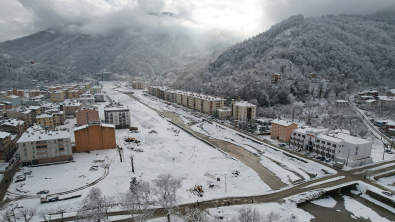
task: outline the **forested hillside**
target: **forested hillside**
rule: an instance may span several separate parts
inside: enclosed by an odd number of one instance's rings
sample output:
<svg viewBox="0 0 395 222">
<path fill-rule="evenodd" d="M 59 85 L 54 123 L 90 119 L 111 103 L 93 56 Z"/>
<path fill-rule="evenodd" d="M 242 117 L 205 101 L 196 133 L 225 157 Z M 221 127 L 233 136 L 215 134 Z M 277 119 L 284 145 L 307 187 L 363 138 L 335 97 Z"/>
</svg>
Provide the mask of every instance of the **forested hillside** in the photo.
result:
<svg viewBox="0 0 395 222">
<path fill-rule="evenodd" d="M 28 61 L 33 60 L 41 64 L 49 66 L 54 66 L 66 70 L 73 75 L 89 77 L 98 72 L 106 71 L 123 75 L 140 76 L 155 76 L 169 69 L 181 67 L 197 58 L 199 58 L 209 51 L 203 45 L 187 37 L 181 36 L 171 36 L 130 34 L 126 32 L 117 32 L 110 35 L 94 35 L 76 34 L 65 32 L 60 29 L 49 29 L 28 36 L 13 40 L 0 43 L 0 50 L 17 56 Z"/>
<path fill-rule="evenodd" d="M 306 102 L 319 98 L 332 100 L 338 98 L 343 98 L 350 93 L 362 88 L 374 87 L 379 89 L 383 87 L 393 87 L 395 64 L 395 29 L 394 20 L 395 14 L 393 8 L 366 16 L 352 15 L 327 16 L 306 18 L 302 15 L 293 16 L 273 26 L 267 31 L 232 46 L 219 56 L 216 60 L 209 64 L 208 68 L 201 78 L 190 78 L 184 77 L 175 82 L 174 87 L 234 98 L 240 96 L 245 99 L 253 102 L 262 107 L 291 104 L 295 102 Z M 281 80 L 276 84 L 272 84 L 272 73 L 281 73 Z M 317 73 L 317 79 L 310 80 L 310 73 Z M 183 82 L 184 78 L 187 82 Z"/>
</svg>

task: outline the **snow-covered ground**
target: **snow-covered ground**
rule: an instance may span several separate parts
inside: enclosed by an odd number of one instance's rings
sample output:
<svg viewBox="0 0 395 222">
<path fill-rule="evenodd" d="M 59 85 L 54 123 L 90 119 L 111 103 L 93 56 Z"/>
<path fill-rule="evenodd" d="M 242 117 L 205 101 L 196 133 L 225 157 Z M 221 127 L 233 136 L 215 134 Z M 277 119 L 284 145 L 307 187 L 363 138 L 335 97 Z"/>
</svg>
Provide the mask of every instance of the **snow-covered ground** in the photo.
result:
<svg viewBox="0 0 395 222">
<path fill-rule="evenodd" d="M 381 221 L 385 222 L 389 221 L 388 219 L 384 218 L 379 215 L 374 211 L 370 208 L 357 201 L 352 198 L 345 195 L 343 195 L 344 203 L 346 210 L 352 213 L 354 215 L 351 215 L 352 217 L 356 219 L 360 217 L 367 219 L 369 219 L 372 221 Z"/>
<path fill-rule="evenodd" d="M 395 191 L 395 176 L 391 176 L 389 177 L 385 177 L 381 178 L 378 180 L 376 181 L 379 183 L 394 191 Z"/>
<path fill-rule="evenodd" d="M 313 201 L 311 203 L 318 205 L 323 207 L 332 208 L 336 205 L 337 202 L 331 197 L 327 197 L 329 198 L 325 198 Z"/>
<path fill-rule="evenodd" d="M 261 164 L 266 168 L 271 171 L 285 183 L 289 184 L 302 179 L 307 180 L 311 179 L 310 175 L 322 176 L 326 173 L 322 170 L 335 174 L 337 172 L 330 168 L 312 161 L 307 160 L 304 162 L 300 160 L 291 154 L 285 155 L 283 151 L 269 145 L 260 142 L 244 134 L 242 134 L 232 129 L 225 127 L 214 122 L 212 124 L 207 122 L 203 122 L 192 126 L 191 129 L 195 131 L 213 138 L 223 140 L 232 143 L 241 147 L 252 153 L 253 153 L 261 157 Z"/>
<path fill-rule="evenodd" d="M 383 161 L 383 157 L 384 147 L 383 142 L 379 139 L 375 138 L 371 138 L 369 139 L 373 141 L 371 155 L 373 159 L 373 162 L 381 162 Z M 391 154 L 385 153 L 384 156 L 384 161 L 388 161 L 395 160 L 395 154 Z"/>
<path fill-rule="evenodd" d="M 108 176 L 94 186 L 100 188 L 106 196 L 122 197 L 128 191 L 130 182 L 132 177 L 151 182 L 159 175 L 163 173 L 170 173 L 174 176 L 182 179 L 182 187 L 178 193 L 178 200 L 179 204 L 217 198 L 256 195 L 264 194 L 270 191 L 269 187 L 261 180 L 256 172 L 236 160 L 231 159 L 219 151 L 195 138 L 182 130 L 178 133 L 174 132 L 177 128 L 152 110 L 128 96 L 112 89 L 116 87 L 110 83 L 105 83 L 103 89 L 111 98 L 124 104 L 129 107 L 132 125 L 139 128 L 140 133 L 132 133 L 127 129 L 116 130 L 117 144 L 124 147 L 124 162 L 120 162 L 119 157 L 115 157 L 114 161 L 110 167 Z M 101 168 L 95 172 L 89 171 L 90 166 L 99 164 L 92 162 L 96 160 L 111 160 L 117 153 L 115 149 L 95 151 L 88 153 L 77 153 L 73 154 L 75 162 L 60 165 L 32 168 L 32 176 L 24 181 L 23 190 L 30 191 L 26 194 L 33 194 L 47 188 L 51 193 L 71 190 L 89 183 L 102 176 L 105 171 Z M 37 208 L 39 210 L 43 208 L 55 208 L 62 205 L 69 211 L 76 211 L 80 202 L 89 192 L 89 188 L 77 192 L 76 194 L 82 194 L 81 198 L 45 204 L 40 204 L 39 198 L 15 200 L 21 206 Z M 203 185 L 204 197 L 199 197 L 190 192 L 196 185 Z M 137 147 L 134 143 L 128 144 L 122 140 L 129 136 L 140 140 L 141 144 Z M 134 155 L 135 174 L 132 171 L 130 156 Z M 8 191 L 17 192 L 15 188 L 19 185 L 14 183 Z M 140 149 L 144 152 L 137 152 L 127 148 L 132 147 Z M 231 174 L 237 170 L 241 173 L 237 176 Z M 227 194 L 225 190 L 225 174 L 227 187 Z M 158 133 L 148 133 L 153 129 Z M 74 123 L 68 122 L 70 127 Z M 213 189 L 208 187 L 214 185 Z M 217 178 L 222 179 L 217 182 Z"/>
<path fill-rule="evenodd" d="M 274 203 L 252 204 L 232 206 L 225 206 L 216 208 L 212 208 L 208 210 L 210 218 L 214 219 L 217 217 L 223 217 L 223 219 L 227 221 L 231 219 L 237 219 L 239 210 L 243 208 L 248 208 L 255 209 L 262 215 L 267 215 L 272 212 L 280 216 L 280 219 L 275 221 L 284 221 L 305 222 L 315 218 L 311 214 L 301 209 L 297 208 L 295 204 L 287 203 L 282 203 L 284 204 Z M 155 219 L 149 220 L 149 222 L 163 222 L 167 221 L 166 218 L 159 218 Z"/>
</svg>

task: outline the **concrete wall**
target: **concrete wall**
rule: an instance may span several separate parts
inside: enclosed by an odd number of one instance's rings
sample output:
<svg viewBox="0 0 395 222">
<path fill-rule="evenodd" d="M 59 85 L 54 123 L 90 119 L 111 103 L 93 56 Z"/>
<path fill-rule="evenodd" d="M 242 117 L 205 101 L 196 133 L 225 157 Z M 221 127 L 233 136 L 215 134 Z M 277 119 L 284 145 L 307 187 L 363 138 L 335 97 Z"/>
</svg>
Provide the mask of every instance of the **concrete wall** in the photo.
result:
<svg viewBox="0 0 395 222">
<path fill-rule="evenodd" d="M 76 147 L 75 145 L 75 152 L 83 152 L 95 150 L 99 150 L 112 148 L 116 148 L 115 128 L 108 127 L 104 127 L 99 125 L 92 125 L 88 127 L 80 130 L 74 131 Z"/>
</svg>

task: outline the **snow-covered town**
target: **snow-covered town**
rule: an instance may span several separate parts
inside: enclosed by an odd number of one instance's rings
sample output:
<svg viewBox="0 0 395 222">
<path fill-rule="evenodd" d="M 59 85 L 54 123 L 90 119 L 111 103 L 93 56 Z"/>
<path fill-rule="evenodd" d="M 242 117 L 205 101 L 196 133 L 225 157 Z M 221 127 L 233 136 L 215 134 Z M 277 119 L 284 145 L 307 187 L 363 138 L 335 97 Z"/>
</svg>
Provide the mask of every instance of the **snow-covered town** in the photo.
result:
<svg viewBox="0 0 395 222">
<path fill-rule="evenodd" d="M 202 94 L 197 94 L 137 83 L 143 81 L 101 81 L 90 79 L 81 82 L 17 91 L 21 96 L 11 96 L 17 90 L 5 92 L 9 94 L 3 97 L 3 106 L 1 132 L 3 144 L 1 168 L 2 172 L 1 193 L 3 199 L 1 211 L 4 221 L 39 221 L 108 220 L 162 221 L 171 218 L 176 221 L 190 221 L 184 218 L 194 218 L 198 221 L 209 220 L 233 220 L 242 214 L 257 214 L 272 221 L 308 221 L 315 218 L 316 208 L 351 218 L 368 218 L 374 221 L 390 221 L 395 211 L 393 192 L 395 157 L 391 152 L 385 152 L 382 144 L 350 134 L 347 130 L 315 127 L 279 118 L 271 120 L 269 125 L 259 124 L 254 105 L 240 99 L 234 100 L 227 106 L 226 99 Z M 30 100 L 38 101 L 40 97 L 40 103 L 26 105 Z M 18 101 L 4 99 L 9 97 L 19 97 Z M 94 98 L 88 102 L 84 98 Z"/>
<path fill-rule="evenodd" d="M 248 0 L 187 1 L 171 0 L 0 0 L 0 222 L 272 222 L 395 221 L 395 2 L 390 0 L 294 1 Z"/>
</svg>

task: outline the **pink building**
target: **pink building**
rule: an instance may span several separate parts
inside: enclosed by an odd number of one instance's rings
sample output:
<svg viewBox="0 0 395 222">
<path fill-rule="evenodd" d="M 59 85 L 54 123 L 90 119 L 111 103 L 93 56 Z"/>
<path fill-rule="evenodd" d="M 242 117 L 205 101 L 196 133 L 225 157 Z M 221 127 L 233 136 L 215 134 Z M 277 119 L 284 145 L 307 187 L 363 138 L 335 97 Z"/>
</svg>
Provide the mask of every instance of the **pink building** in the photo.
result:
<svg viewBox="0 0 395 222">
<path fill-rule="evenodd" d="M 84 108 L 77 111 L 76 112 L 76 121 L 77 125 L 85 125 L 93 121 L 100 121 L 99 115 L 99 111 L 93 108 Z"/>
</svg>

